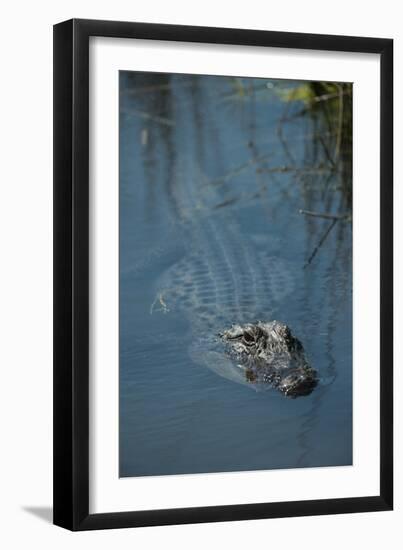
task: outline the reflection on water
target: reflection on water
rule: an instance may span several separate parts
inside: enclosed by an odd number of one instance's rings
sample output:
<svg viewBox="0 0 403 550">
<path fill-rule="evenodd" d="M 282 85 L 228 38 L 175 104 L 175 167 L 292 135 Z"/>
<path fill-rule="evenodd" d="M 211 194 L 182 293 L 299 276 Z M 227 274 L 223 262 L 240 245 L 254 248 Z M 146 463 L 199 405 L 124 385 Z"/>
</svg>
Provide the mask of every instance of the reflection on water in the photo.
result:
<svg viewBox="0 0 403 550">
<path fill-rule="evenodd" d="M 282 468 L 347 465 L 352 463 L 352 381 L 351 86 L 346 84 L 308 83 L 258 79 L 120 72 L 120 476 L 136 476 Z M 288 324 L 303 343 L 311 364 L 319 373 L 321 383 L 310 396 L 290 400 L 273 390 L 261 393 L 227 380 L 192 360 L 189 352 L 195 340 L 213 326 L 254 319 L 278 319 Z M 158 289 L 167 282 L 181 291 L 158 297 Z"/>
</svg>

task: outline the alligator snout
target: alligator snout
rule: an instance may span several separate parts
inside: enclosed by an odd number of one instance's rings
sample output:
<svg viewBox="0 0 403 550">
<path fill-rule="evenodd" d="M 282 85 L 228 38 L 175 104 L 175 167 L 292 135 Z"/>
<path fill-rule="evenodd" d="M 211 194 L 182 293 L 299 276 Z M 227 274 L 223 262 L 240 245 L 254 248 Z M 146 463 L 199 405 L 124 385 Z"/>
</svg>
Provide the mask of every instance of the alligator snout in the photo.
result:
<svg viewBox="0 0 403 550">
<path fill-rule="evenodd" d="M 317 385 L 318 381 L 314 370 L 307 367 L 307 368 L 293 372 L 282 378 L 277 388 L 286 396 L 295 398 L 296 397 L 309 395 Z"/>
</svg>

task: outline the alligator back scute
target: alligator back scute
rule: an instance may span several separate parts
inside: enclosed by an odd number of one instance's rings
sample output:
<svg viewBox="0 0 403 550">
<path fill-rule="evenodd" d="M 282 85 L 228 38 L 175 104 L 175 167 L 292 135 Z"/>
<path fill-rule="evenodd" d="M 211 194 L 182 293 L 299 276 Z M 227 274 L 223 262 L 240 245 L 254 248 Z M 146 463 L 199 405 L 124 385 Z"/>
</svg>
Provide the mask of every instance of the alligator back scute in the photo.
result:
<svg viewBox="0 0 403 550">
<path fill-rule="evenodd" d="M 169 268 L 158 281 L 153 310 L 162 310 L 166 313 L 173 311 L 180 311 L 186 316 L 194 330 L 199 334 L 201 329 L 208 331 L 221 328 L 232 323 L 250 322 L 259 318 L 270 318 L 271 312 L 294 291 L 294 280 L 291 269 L 285 260 L 270 256 L 264 252 L 257 252 L 252 269 L 245 270 L 244 266 L 230 265 L 226 259 L 215 258 L 213 265 L 208 255 L 199 252 L 185 257 Z"/>
</svg>

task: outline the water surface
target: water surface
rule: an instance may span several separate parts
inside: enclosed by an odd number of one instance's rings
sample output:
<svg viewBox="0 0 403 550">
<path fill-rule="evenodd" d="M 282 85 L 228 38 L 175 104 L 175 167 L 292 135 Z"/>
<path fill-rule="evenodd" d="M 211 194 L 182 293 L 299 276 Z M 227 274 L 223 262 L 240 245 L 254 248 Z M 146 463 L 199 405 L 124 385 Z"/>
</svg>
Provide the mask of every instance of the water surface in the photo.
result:
<svg viewBox="0 0 403 550">
<path fill-rule="evenodd" d="M 352 464 L 352 286 L 351 173 L 345 136 L 340 134 L 340 120 L 329 110 L 310 112 L 297 92 L 290 102 L 290 90 L 300 90 L 303 83 L 258 79 L 120 72 L 120 476 L 137 476 L 344 465 Z M 165 271 L 190 254 L 196 230 L 203 233 L 203 220 L 212 220 L 219 232 L 220 224 L 234 223 L 250 246 L 282 260 L 294 278 L 293 290 L 284 300 L 264 306 L 266 313 L 287 323 L 302 342 L 310 362 L 319 373 L 321 383 L 310 396 L 289 400 L 276 391 L 258 392 L 225 379 L 191 360 L 188 352 L 195 335 L 190 320 L 175 308 L 165 311 L 151 310 L 160 278 Z M 343 216 L 339 221 L 302 214 L 299 210 Z M 349 109 L 345 98 L 343 110 Z"/>
</svg>

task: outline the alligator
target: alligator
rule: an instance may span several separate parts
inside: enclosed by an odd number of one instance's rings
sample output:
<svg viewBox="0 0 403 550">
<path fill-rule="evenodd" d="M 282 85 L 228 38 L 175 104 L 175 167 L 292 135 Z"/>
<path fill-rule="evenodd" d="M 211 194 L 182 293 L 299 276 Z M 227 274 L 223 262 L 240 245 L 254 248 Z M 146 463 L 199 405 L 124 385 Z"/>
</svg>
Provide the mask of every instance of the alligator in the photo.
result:
<svg viewBox="0 0 403 550">
<path fill-rule="evenodd" d="M 157 292 L 151 310 L 164 312 L 177 311 L 184 313 L 190 324 L 192 335 L 192 343 L 188 351 L 193 361 L 207 367 L 223 377 L 250 387 L 258 391 L 275 388 L 285 396 L 292 398 L 309 395 L 318 383 L 317 372 L 309 365 L 302 345 L 287 325 L 272 319 L 278 305 L 286 302 L 294 289 L 294 279 L 292 269 L 284 258 L 269 255 L 264 247 L 264 239 L 260 239 L 260 247 L 252 242 L 229 209 L 214 209 L 214 201 L 222 203 L 223 197 L 218 197 L 210 184 L 206 186 L 203 178 L 196 178 L 193 165 L 191 171 L 186 171 L 186 177 L 176 177 L 174 198 L 176 213 L 180 220 L 186 235 L 187 253 L 164 273 L 157 284 Z M 204 190 L 210 193 L 207 197 Z"/>
</svg>

